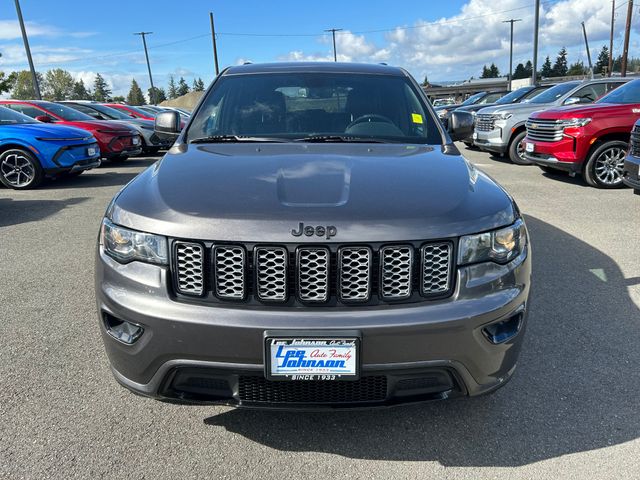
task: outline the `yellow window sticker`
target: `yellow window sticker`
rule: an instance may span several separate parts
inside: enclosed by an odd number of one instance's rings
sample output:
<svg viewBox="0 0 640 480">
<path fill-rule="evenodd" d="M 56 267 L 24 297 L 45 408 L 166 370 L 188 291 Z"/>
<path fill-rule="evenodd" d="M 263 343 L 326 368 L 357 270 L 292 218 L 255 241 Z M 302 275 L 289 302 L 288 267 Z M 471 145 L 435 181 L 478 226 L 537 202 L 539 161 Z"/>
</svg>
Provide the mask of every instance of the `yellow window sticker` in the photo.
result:
<svg viewBox="0 0 640 480">
<path fill-rule="evenodd" d="M 422 115 L 416 113 L 412 113 L 412 119 L 413 123 L 419 124 L 423 124 L 423 119 Z"/>
</svg>

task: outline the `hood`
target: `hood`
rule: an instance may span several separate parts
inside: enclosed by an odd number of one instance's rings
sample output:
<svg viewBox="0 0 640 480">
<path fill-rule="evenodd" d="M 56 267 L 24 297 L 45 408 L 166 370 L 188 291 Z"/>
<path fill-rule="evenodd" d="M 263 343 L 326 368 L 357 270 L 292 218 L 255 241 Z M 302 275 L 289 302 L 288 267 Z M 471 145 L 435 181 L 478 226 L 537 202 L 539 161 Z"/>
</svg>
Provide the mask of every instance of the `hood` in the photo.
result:
<svg viewBox="0 0 640 480">
<path fill-rule="evenodd" d="M 140 119 L 135 120 L 131 119 L 135 121 L 125 120 L 111 120 L 108 122 L 122 125 L 135 130 L 138 131 L 146 127 L 150 129 L 154 129 L 154 122 L 146 120 Z"/>
<path fill-rule="evenodd" d="M 434 109 L 436 112 L 442 110 L 451 110 L 459 108 L 462 105 L 460 104 L 452 104 L 450 105 L 446 105 L 435 107 L 434 108 Z"/>
<path fill-rule="evenodd" d="M 597 104 L 578 105 L 553 108 L 535 114 L 535 118 L 554 119 L 581 117 L 607 116 L 613 113 L 622 113 L 630 115 L 639 113 L 632 110 L 637 109 L 637 105 L 625 105 L 601 103 Z"/>
<path fill-rule="evenodd" d="M 446 153 L 442 147 L 389 144 L 288 144 L 227 144 L 174 146 L 163 159 L 135 178 L 119 195 L 108 212 L 115 223 L 135 229 L 179 238 L 247 242 L 312 242 L 327 241 L 316 237 L 294 237 L 290 232 L 301 224 L 317 226 L 335 226 L 338 232 L 332 242 L 362 242 L 435 239 L 483 231 L 513 223 L 514 209 L 510 198 L 503 189 L 473 167 L 459 154 Z"/>
<path fill-rule="evenodd" d="M 111 121 L 97 120 L 77 121 L 62 122 L 65 124 L 87 130 L 95 130 L 108 131 L 119 132 L 136 133 L 133 128 L 123 124 L 115 124 Z"/>
<path fill-rule="evenodd" d="M 516 103 L 518 104 L 496 105 L 484 108 L 477 113 L 482 114 L 490 114 L 508 112 L 517 115 L 527 115 L 533 112 L 550 108 L 555 105 L 546 103 L 542 104 L 524 103 Z"/>
<path fill-rule="evenodd" d="M 476 112 L 484 108 L 486 108 L 494 106 L 496 104 L 477 104 L 473 105 L 469 105 L 457 108 L 456 111 L 471 112 Z"/>
<path fill-rule="evenodd" d="M 31 135 L 35 137 L 59 138 L 63 139 L 68 138 L 73 138 L 88 139 L 93 135 L 85 130 L 68 126 L 54 124 L 38 123 L 32 123 L 30 124 L 19 124 L 3 125 L 0 127 L 5 132 L 7 136 L 12 134 L 18 136 Z"/>
</svg>

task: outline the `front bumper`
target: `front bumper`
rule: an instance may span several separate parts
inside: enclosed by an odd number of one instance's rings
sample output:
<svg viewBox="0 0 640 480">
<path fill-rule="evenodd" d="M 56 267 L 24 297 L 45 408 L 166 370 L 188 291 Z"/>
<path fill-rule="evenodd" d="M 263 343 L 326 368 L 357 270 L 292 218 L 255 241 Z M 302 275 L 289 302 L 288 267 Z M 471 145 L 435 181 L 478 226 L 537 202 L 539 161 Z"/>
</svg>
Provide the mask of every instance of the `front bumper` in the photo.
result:
<svg viewBox="0 0 640 480">
<path fill-rule="evenodd" d="M 533 141 L 526 136 L 524 142 L 534 145 L 534 152 L 525 152 L 525 158 L 536 165 L 549 167 L 568 172 L 572 174 L 580 173 L 584 159 L 576 152 L 576 139 L 572 137 L 565 137 L 561 140 L 556 142 L 547 142 Z"/>
<path fill-rule="evenodd" d="M 448 299 L 393 306 L 333 308 L 291 308 L 235 306 L 215 306 L 176 302 L 167 288 L 170 275 L 166 268 L 135 262 L 125 265 L 114 262 L 99 246 L 96 261 L 96 290 L 101 332 L 114 374 L 119 383 L 139 394 L 168 400 L 222 403 L 246 407 L 279 408 L 373 407 L 459 395 L 478 395 L 499 388 L 511 377 L 515 368 L 525 329 L 531 270 L 529 247 L 508 265 L 481 264 L 458 269 L 456 292 Z M 361 379 L 356 382 L 273 382 L 264 379 L 264 330 L 293 330 L 357 330 L 361 336 Z M 144 327 L 144 332 L 137 342 L 128 346 L 106 333 L 104 314 Z M 483 332 L 484 326 L 518 316 L 518 334 L 501 344 L 490 344 Z"/>
<path fill-rule="evenodd" d="M 121 136 L 115 136 L 111 138 L 101 150 L 102 157 L 107 159 L 119 156 L 134 156 L 142 153 L 142 143 L 140 135 L 123 135 Z M 137 144 L 134 144 L 134 139 L 137 139 Z"/>
<path fill-rule="evenodd" d="M 626 158 L 624 163 L 623 180 L 624 184 L 634 189 L 634 193 L 640 195 L 640 157 L 638 157 L 628 154 Z"/>
<path fill-rule="evenodd" d="M 489 131 L 480 131 L 476 129 L 474 132 L 474 137 L 473 144 L 483 150 L 502 154 L 508 151 L 508 138 L 503 140 L 503 128 L 497 127 Z"/>
</svg>

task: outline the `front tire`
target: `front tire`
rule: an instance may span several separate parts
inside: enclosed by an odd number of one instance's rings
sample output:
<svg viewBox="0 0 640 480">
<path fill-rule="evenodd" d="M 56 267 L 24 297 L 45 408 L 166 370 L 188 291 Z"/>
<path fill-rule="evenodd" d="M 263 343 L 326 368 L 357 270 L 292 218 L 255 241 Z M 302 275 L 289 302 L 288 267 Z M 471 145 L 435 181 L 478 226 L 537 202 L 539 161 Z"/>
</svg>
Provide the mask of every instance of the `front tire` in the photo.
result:
<svg viewBox="0 0 640 480">
<path fill-rule="evenodd" d="M 44 172 L 39 162 L 29 151 L 20 149 L 11 149 L 0 154 L 0 182 L 6 187 L 17 190 L 24 190 L 34 188 L 40 185 L 44 178 Z"/>
<path fill-rule="evenodd" d="M 624 161 L 628 145 L 625 141 L 614 140 L 605 142 L 593 151 L 586 162 L 583 173 L 585 181 L 591 186 L 598 188 L 607 189 L 621 188 L 625 186 L 622 180 Z"/>
<path fill-rule="evenodd" d="M 526 131 L 521 131 L 515 135 L 510 144 L 508 152 L 510 160 L 515 164 L 522 165 L 529 165 L 532 163 L 524 157 L 525 150 L 524 146 L 523 141 L 526 135 Z"/>
</svg>

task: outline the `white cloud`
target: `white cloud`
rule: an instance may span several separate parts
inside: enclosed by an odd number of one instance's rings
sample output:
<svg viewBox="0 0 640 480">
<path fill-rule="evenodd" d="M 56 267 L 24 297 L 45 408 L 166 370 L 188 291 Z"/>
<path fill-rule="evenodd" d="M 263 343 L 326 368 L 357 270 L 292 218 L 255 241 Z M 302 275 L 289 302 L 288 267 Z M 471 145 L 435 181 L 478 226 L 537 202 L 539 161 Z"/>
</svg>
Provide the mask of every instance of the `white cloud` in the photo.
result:
<svg viewBox="0 0 640 480">
<path fill-rule="evenodd" d="M 68 36 L 76 38 L 84 38 L 95 35 L 97 33 L 88 31 L 80 32 L 66 32 L 54 26 L 39 24 L 41 23 L 27 21 L 25 24 L 25 28 L 29 38 L 41 36 L 51 37 Z M 0 41 L 5 40 L 13 40 L 22 38 L 18 20 L 0 20 Z"/>
<path fill-rule="evenodd" d="M 514 64 L 532 59 L 532 48 L 534 21 L 533 1 L 528 5 L 521 0 L 503 0 L 498 4 L 492 0 L 469 0 L 456 15 L 432 21 L 417 20 L 413 25 L 400 26 L 385 34 L 375 42 L 367 35 L 357 34 L 347 31 L 335 34 L 339 61 L 386 62 L 406 68 L 421 80 L 427 74 L 431 80 L 462 79 L 479 75 L 483 65 L 495 62 L 504 74 L 508 68 L 509 36 L 509 24 L 503 22 L 511 18 L 522 19 L 514 25 Z M 562 45 L 568 48 L 570 62 L 581 60 L 587 62 L 580 22 L 585 22 L 594 61 L 601 46 L 608 43 L 611 9 L 611 3 L 600 0 L 560 0 L 552 4 L 543 4 L 541 8 L 539 47 L 539 65 L 547 54 L 553 59 Z M 326 48 L 320 52 L 308 52 L 298 49 L 281 56 L 279 60 L 300 61 L 333 61 L 331 35 L 325 35 L 319 38 L 319 44 Z M 617 32 L 621 32 L 625 14 L 619 15 Z"/>
</svg>

